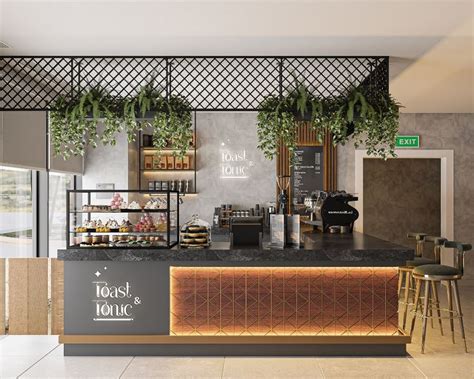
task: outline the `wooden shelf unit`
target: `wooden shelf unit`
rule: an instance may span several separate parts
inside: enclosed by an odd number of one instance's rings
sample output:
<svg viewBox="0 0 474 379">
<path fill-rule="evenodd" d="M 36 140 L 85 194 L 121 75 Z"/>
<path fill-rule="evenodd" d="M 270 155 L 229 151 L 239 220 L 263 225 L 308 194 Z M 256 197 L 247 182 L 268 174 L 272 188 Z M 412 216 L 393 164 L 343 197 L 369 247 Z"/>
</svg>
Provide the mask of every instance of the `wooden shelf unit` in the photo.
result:
<svg viewBox="0 0 474 379">
<path fill-rule="evenodd" d="M 172 168 L 152 168 L 145 168 L 145 156 L 154 156 L 159 150 L 152 146 L 144 146 L 143 141 L 143 136 L 147 134 L 146 131 L 140 131 L 138 141 L 138 183 L 139 189 L 145 191 L 150 190 L 149 183 L 157 181 L 168 182 L 168 188 L 169 190 L 171 181 L 186 180 L 190 181 L 189 191 L 185 192 L 180 192 L 180 195 L 194 195 L 198 194 L 197 183 L 197 144 L 196 121 L 196 112 L 193 112 L 193 123 L 194 127 L 193 134 L 193 141 L 186 153 L 189 158 L 189 168 L 174 168 L 174 161 Z M 170 156 L 178 150 L 167 147 L 161 150 L 161 156 Z"/>
</svg>

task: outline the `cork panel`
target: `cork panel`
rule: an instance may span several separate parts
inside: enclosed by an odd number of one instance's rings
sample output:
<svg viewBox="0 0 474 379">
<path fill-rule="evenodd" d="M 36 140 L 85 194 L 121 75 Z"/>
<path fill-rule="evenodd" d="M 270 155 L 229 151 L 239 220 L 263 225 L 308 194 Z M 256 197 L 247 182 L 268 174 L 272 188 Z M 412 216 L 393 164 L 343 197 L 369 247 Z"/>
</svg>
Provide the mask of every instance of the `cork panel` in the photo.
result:
<svg viewBox="0 0 474 379">
<path fill-rule="evenodd" d="M 28 260 L 28 334 L 38 334 L 36 335 L 48 334 L 48 258 L 33 258 Z"/>
<path fill-rule="evenodd" d="M 8 267 L 9 287 L 9 293 L 8 297 L 9 301 L 9 334 L 28 334 L 28 259 L 18 258 L 10 258 Z"/>
<path fill-rule="evenodd" d="M 51 319 L 51 334 L 56 335 L 60 335 L 64 334 L 64 262 L 56 259 L 51 259 L 51 296 L 52 300 Z"/>
<path fill-rule="evenodd" d="M 6 334 L 5 333 L 5 314 L 6 310 L 5 303 L 5 279 L 6 281 L 5 274 L 5 258 L 0 258 L 0 335 Z"/>
<path fill-rule="evenodd" d="M 48 334 L 48 258 L 10 258 L 9 263 L 9 334 Z"/>
</svg>

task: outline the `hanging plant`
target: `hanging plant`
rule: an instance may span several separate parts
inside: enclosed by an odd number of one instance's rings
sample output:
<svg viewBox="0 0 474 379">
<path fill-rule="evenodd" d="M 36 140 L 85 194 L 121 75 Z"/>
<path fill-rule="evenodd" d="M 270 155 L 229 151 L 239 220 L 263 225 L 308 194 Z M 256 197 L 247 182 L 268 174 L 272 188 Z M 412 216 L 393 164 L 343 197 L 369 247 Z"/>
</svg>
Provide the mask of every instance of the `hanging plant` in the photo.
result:
<svg viewBox="0 0 474 379">
<path fill-rule="evenodd" d="M 151 125 L 153 128 L 153 133 L 152 138 L 154 147 L 158 150 L 158 154 L 168 145 L 173 151 L 173 155 L 183 158 L 192 143 L 193 137 L 191 107 L 189 103 L 185 98 L 178 95 L 171 95 L 168 100 L 161 98 L 158 105 L 159 109 L 155 115 Z"/>
<path fill-rule="evenodd" d="M 282 143 L 287 147 L 290 153 L 290 166 L 294 161 L 293 151 L 296 147 L 298 121 L 307 121 L 316 134 L 320 142 L 327 132 L 331 133 L 334 144 L 345 144 L 350 138 L 354 139 L 356 147 L 364 145 L 369 155 L 379 156 L 385 159 L 391 156 L 395 156 L 395 141 L 399 124 L 399 111 L 400 105 L 389 95 L 382 95 L 369 101 L 361 90 L 354 88 L 348 95 L 329 99 L 320 99 L 310 93 L 307 87 L 295 78 L 296 86 L 281 99 L 271 95 L 265 98 L 260 105 L 260 110 L 257 117 L 258 148 L 262 150 L 266 158 L 271 159 L 278 153 L 278 144 Z"/>
<path fill-rule="evenodd" d="M 277 97 L 269 96 L 260 104 L 261 110 L 257 116 L 257 134 L 259 142 L 258 148 L 262 150 L 264 155 L 268 159 L 273 159 L 278 152 L 279 143 L 285 145 L 291 153 L 296 148 L 296 129 L 295 114 L 285 109 L 284 105 Z"/>
<path fill-rule="evenodd" d="M 332 105 L 327 107 L 328 111 L 325 117 L 326 130 L 332 133 L 334 144 L 345 144 L 349 139 L 353 139 L 355 147 L 364 146 L 367 150 L 368 155 L 377 156 L 386 159 L 390 156 L 395 157 L 395 142 L 399 126 L 399 111 L 400 105 L 389 95 L 384 95 L 374 98 L 369 102 L 366 95 L 358 89 L 353 89 L 345 99 L 341 97 L 333 101 Z"/>
<path fill-rule="evenodd" d="M 321 101 L 312 95 L 305 85 L 295 77 L 295 86 L 281 99 L 272 95 L 265 98 L 259 106 L 260 110 L 257 116 L 257 133 L 259 142 L 258 148 L 262 150 L 266 159 L 272 159 L 277 155 L 279 146 L 282 144 L 288 149 L 290 158 L 290 164 L 293 163 L 294 155 L 293 153 L 296 148 L 297 138 L 297 129 L 301 122 L 309 122 L 316 134 L 318 139 L 322 142 L 323 132 L 321 128 L 321 119 L 323 111 L 323 105 Z"/>
<path fill-rule="evenodd" d="M 155 89 L 154 83 L 155 79 L 153 77 L 147 84 L 140 88 L 135 96 L 124 101 L 123 110 L 123 119 L 127 136 L 129 142 L 134 142 L 136 139 L 137 132 L 143 129 L 143 122 L 137 121 L 137 115 L 141 118 L 145 118 L 147 112 L 158 109 L 161 103 L 162 98 L 160 90 Z"/>
<path fill-rule="evenodd" d="M 399 129 L 399 112 L 401 105 L 390 94 L 386 94 L 379 97 L 373 102 L 374 116 L 372 127 L 367 130 L 366 129 L 367 137 L 363 142 L 369 155 L 379 156 L 385 159 L 391 156 L 396 157 L 395 151 L 396 139 Z"/>
<path fill-rule="evenodd" d="M 136 96 L 124 102 L 124 119 L 127 131 L 129 137 L 129 141 L 134 141 L 137 130 L 142 130 L 145 125 L 151 127 L 153 131 L 152 136 L 153 145 L 157 150 L 158 156 L 164 148 L 170 147 L 173 151 L 173 155 L 183 158 L 188 150 L 193 138 L 192 125 L 191 104 L 182 96 L 171 94 L 167 100 L 161 95 L 162 91 L 155 89 L 154 82 L 153 77 L 148 83 L 139 90 Z M 151 120 L 137 120 L 136 114 L 143 119 L 150 117 L 150 112 L 153 117 Z"/>
<path fill-rule="evenodd" d="M 193 139 L 191 108 L 189 102 L 183 97 L 172 94 L 168 100 L 164 99 L 159 90 L 154 87 L 153 77 L 145 86 L 141 87 L 135 96 L 126 99 L 114 98 L 104 89 L 99 86 L 93 87 L 71 102 L 63 97 L 59 97 L 50 109 L 50 122 L 51 138 L 54 154 L 59 155 L 66 159 L 72 156 L 84 155 L 87 146 L 96 147 L 99 141 L 104 145 L 115 145 L 117 132 L 126 131 L 129 143 L 135 141 L 137 133 L 146 124 L 152 126 L 154 145 L 159 152 L 168 145 L 175 150 L 174 154 L 183 157 L 191 144 Z M 101 120 L 105 124 L 100 137 L 97 126 Z"/>
<path fill-rule="evenodd" d="M 50 117 L 51 138 L 54 154 L 63 156 L 64 160 L 72 156 L 83 155 L 87 146 L 96 147 L 99 140 L 105 145 L 107 144 L 116 145 L 115 135 L 120 129 L 121 124 L 119 116 L 117 114 L 117 102 L 103 87 L 97 86 L 85 92 L 74 101 L 68 101 L 63 97 L 58 98 L 51 108 Z M 101 118 L 104 122 L 104 128 L 100 137 L 96 126 Z"/>
</svg>

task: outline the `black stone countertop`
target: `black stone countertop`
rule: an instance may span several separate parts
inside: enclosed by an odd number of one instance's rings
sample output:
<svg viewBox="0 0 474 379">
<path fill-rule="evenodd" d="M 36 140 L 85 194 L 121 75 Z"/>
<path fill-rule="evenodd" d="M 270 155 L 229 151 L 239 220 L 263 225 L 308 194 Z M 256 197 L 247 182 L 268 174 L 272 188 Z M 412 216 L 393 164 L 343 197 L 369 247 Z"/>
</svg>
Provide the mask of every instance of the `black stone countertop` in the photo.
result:
<svg viewBox="0 0 474 379">
<path fill-rule="evenodd" d="M 127 248 L 121 249 L 87 248 L 72 248 L 58 251 L 58 259 L 68 261 L 116 261 L 127 262 L 150 261 L 177 262 L 191 262 L 195 263 L 204 262 L 241 263 L 261 265 L 267 263 L 276 264 L 284 262 L 285 266 L 297 265 L 312 266 L 357 266 L 361 267 L 380 266 L 397 266 L 402 265 L 408 260 L 414 257 L 413 249 L 395 244 L 370 236 L 355 232 L 351 234 L 327 234 L 315 233 L 305 234 L 305 248 L 286 248 L 282 249 L 271 247 L 265 243 L 263 248 L 253 247 L 235 247 L 231 249 L 228 242 L 213 242 L 210 248 L 200 249 L 173 248 L 169 249 L 153 249 Z"/>
</svg>

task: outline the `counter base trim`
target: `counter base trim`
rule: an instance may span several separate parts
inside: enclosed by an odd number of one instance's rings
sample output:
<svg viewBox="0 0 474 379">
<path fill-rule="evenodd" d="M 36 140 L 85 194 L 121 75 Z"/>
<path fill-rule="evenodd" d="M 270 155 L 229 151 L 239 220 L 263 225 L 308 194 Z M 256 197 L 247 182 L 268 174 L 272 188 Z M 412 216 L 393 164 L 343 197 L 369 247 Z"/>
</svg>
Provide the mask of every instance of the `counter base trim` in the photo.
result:
<svg viewBox="0 0 474 379">
<path fill-rule="evenodd" d="M 404 334 L 399 335 L 359 336 L 253 336 L 177 336 L 155 335 L 63 335 L 59 336 L 59 342 L 65 344 L 84 344 L 117 345 L 151 345 L 155 344 L 172 345 L 320 345 L 339 344 L 362 345 L 399 344 L 406 344 L 411 342 L 411 337 Z"/>
<path fill-rule="evenodd" d="M 146 344 L 101 344 L 97 343 L 89 344 L 64 344 L 64 356 L 71 356 L 197 356 L 313 356 L 407 356 L 406 344 L 399 340 L 398 342 L 384 343 L 380 341 L 368 344 L 360 343 L 329 343 L 308 343 L 302 344 L 288 341 L 284 344 L 263 342 L 259 344 L 242 343 L 213 344 L 196 342 L 191 344 L 166 343 Z"/>
</svg>

